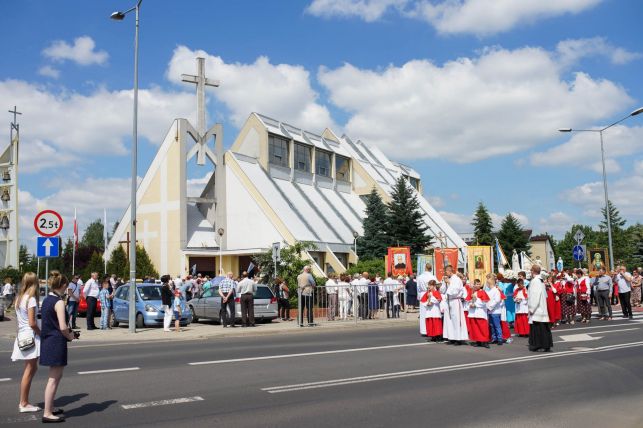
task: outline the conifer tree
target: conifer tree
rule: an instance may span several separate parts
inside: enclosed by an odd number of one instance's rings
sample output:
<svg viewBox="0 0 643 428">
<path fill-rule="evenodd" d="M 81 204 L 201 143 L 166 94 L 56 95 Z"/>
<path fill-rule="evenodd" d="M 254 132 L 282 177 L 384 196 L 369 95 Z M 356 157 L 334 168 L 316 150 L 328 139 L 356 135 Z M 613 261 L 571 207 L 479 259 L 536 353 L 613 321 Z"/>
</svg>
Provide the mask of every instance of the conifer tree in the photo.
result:
<svg viewBox="0 0 643 428">
<path fill-rule="evenodd" d="M 510 258 L 514 248 L 519 255 L 522 250 L 529 254 L 529 243 L 528 238 L 525 234 L 519 221 L 510 213 L 503 219 L 499 232 L 497 235 L 499 242 L 508 258 Z"/>
<path fill-rule="evenodd" d="M 389 219 L 387 227 L 388 233 L 393 245 L 407 246 L 411 247 L 411 254 L 423 254 L 431 243 L 432 237 L 427 233 L 428 227 L 424 222 L 423 217 L 418 200 L 407 183 L 404 177 L 400 176 L 395 185 L 391 193 L 392 200 L 388 206 L 389 210 L 388 215 Z"/>
<path fill-rule="evenodd" d="M 493 241 L 493 226 L 491 217 L 485 205 L 480 201 L 479 204 L 474 215 L 472 223 L 471 223 L 474 228 L 474 238 L 478 246 L 479 245 L 492 245 Z"/>
<path fill-rule="evenodd" d="M 136 251 L 136 273 L 138 278 L 149 276 L 158 279 L 159 275 L 147 252 L 143 246 L 137 246 Z"/>
<path fill-rule="evenodd" d="M 110 258 L 108 262 L 108 274 L 115 274 L 119 277 L 124 279 L 129 277 L 129 261 L 125 251 L 121 245 L 118 245 L 112 253 Z"/>
<path fill-rule="evenodd" d="M 365 216 L 363 220 L 363 236 L 358 238 L 357 249 L 360 260 L 366 260 L 383 258 L 386 255 L 387 249 L 390 245 L 390 239 L 387 233 L 388 227 L 388 209 L 374 187 L 371 192 L 366 198 L 366 205 Z"/>
</svg>

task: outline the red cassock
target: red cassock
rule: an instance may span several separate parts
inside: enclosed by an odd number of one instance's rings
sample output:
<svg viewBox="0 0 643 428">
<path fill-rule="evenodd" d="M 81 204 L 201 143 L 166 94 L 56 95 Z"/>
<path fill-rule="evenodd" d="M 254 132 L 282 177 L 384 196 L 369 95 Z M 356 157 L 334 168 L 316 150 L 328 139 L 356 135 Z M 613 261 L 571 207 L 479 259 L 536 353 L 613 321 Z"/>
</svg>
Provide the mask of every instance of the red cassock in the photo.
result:
<svg viewBox="0 0 643 428">
<path fill-rule="evenodd" d="M 516 314 L 514 323 L 514 327 L 515 333 L 521 336 L 529 336 L 529 331 L 528 314 Z"/>
<path fill-rule="evenodd" d="M 562 300 L 560 297 L 562 294 L 563 288 L 562 284 L 558 283 L 557 286 L 557 292 L 556 296 L 558 297 L 558 301 L 555 301 L 555 305 L 554 322 L 558 322 L 561 321 L 562 317 Z"/>
<path fill-rule="evenodd" d="M 490 342 L 490 330 L 488 320 L 487 318 L 477 318 L 472 317 L 468 318 L 469 323 L 468 326 L 469 340 L 476 342 Z M 490 299 L 487 293 L 480 289 L 477 293 L 477 298 L 483 302 L 488 302 Z"/>
<path fill-rule="evenodd" d="M 443 335 L 443 322 L 442 318 L 437 318 L 429 317 L 425 318 L 425 322 L 427 334 L 428 337 L 437 337 Z M 441 294 L 435 289 L 431 294 L 439 303 L 442 299 Z M 430 296 L 429 293 L 425 293 L 425 296 Z M 429 299 L 426 297 L 425 302 Z"/>
</svg>

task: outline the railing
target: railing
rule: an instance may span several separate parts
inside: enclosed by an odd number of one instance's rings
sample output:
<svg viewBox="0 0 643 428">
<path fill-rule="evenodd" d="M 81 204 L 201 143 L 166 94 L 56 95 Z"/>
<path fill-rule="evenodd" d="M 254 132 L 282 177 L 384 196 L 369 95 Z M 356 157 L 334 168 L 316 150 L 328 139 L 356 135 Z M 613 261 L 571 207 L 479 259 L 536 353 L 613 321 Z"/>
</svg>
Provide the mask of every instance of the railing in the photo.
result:
<svg viewBox="0 0 643 428">
<path fill-rule="evenodd" d="M 368 286 L 364 285 L 340 284 L 328 286 L 316 286 L 310 294 L 304 294 L 299 288 L 298 292 L 297 325 L 301 327 L 323 323 L 338 322 L 351 322 L 355 323 L 386 319 L 393 320 L 398 319 L 407 320 L 406 305 L 406 291 L 402 285 L 381 284 Z"/>
</svg>

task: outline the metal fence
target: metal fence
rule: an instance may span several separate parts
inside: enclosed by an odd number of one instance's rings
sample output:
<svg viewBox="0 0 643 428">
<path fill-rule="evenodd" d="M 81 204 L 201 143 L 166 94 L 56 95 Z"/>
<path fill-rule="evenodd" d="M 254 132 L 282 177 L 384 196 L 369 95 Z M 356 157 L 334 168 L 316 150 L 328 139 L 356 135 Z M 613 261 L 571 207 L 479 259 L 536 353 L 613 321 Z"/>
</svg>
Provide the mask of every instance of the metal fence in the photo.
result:
<svg viewBox="0 0 643 428">
<path fill-rule="evenodd" d="M 399 288 L 383 284 L 366 286 L 366 285 L 339 284 L 328 286 L 316 286 L 308 296 L 298 289 L 297 325 L 303 326 L 334 322 L 371 322 L 375 320 L 406 320 L 408 315 L 406 303 L 406 291 L 403 286 Z"/>
</svg>

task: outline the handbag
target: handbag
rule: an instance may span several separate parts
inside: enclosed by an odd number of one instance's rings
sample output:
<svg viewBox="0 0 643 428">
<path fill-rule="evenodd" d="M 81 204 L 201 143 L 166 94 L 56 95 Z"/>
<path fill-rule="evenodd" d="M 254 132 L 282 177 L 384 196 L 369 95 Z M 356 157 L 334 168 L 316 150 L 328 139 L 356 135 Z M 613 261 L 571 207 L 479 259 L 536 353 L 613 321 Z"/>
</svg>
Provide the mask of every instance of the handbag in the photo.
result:
<svg viewBox="0 0 643 428">
<path fill-rule="evenodd" d="M 21 351 L 25 351 L 29 350 L 35 346 L 35 336 L 33 330 L 29 329 L 31 330 L 19 332 L 18 331 L 17 338 L 18 347 Z"/>
<path fill-rule="evenodd" d="M 566 297 L 566 303 L 570 305 L 574 304 L 576 299 L 574 295 L 572 294 L 567 294 Z"/>
</svg>

